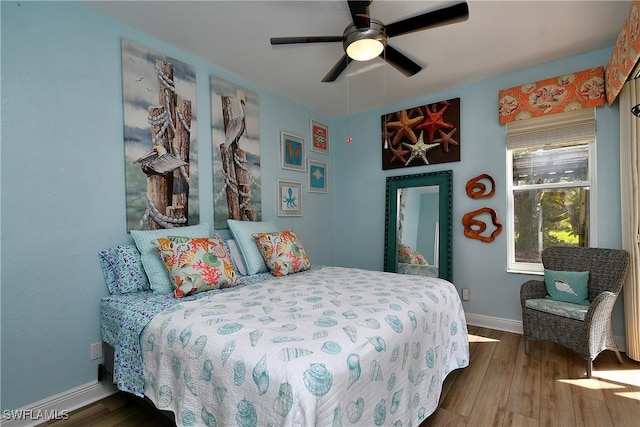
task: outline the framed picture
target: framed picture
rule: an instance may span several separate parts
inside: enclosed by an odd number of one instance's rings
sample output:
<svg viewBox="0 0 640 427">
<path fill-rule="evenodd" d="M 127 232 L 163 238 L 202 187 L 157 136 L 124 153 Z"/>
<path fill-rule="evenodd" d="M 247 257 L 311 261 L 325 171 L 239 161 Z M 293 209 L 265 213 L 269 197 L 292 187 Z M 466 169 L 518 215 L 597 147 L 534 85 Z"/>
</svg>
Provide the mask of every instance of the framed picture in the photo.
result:
<svg viewBox="0 0 640 427">
<path fill-rule="evenodd" d="M 312 119 L 311 122 L 312 148 L 311 146 L 312 151 L 321 153 L 329 155 L 330 142 L 329 137 L 329 129 L 327 125 Z"/>
<path fill-rule="evenodd" d="M 328 193 L 327 178 L 327 163 L 309 159 L 308 162 L 308 192 L 324 193 Z"/>
<path fill-rule="evenodd" d="M 386 114 L 381 115 L 381 126 L 382 170 L 399 168 L 415 167 L 448 162 L 458 162 L 461 158 L 461 147 L 460 98 L 455 98 Z"/>
<path fill-rule="evenodd" d="M 277 216 L 302 216 L 302 203 L 301 199 L 302 191 L 302 185 L 300 182 L 281 180 L 277 180 L 277 195 L 278 199 L 277 208 Z"/>
<path fill-rule="evenodd" d="M 198 179 L 197 174 L 199 160 L 197 146 L 196 68 L 192 66 L 130 40 L 121 38 L 121 60 L 124 131 L 124 163 L 127 231 L 135 230 L 158 229 L 183 225 L 194 225 L 200 222 Z M 171 124 L 173 131 L 163 133 L 172 119 L 164 114 L 167 107 L 184 119 Z M 153 163 L 159 151 L 166 152 L 171 161 Z M 172 81 L 172 96 L 168 96 L 167 78 Z M 159 141 L 155 146 L 152 141 Z M 151 117 L 154 125 L 149 123 Z"/>
<path fill-rule="evenodd" d="M 286 133 L 287 132 L 281 132 L 281 167 L 284 169 L 290 169 L 305 172 L 305 139 L 301 137 Z"/>
<path fill-rule="evenodd" d="M 262 214 L 260 160 L 261 162 L 260 139 L 260 116 L 259 95 L 255 92 L 214 76 L 210 76 L 211 133 L 214 194 L 219 195 L 214 198 L 214 229 L 228 228 L 227 219 L 260 221 Z M 235 129 L 234 124 L 240 122 L 245 125 Z"/>
</svg>

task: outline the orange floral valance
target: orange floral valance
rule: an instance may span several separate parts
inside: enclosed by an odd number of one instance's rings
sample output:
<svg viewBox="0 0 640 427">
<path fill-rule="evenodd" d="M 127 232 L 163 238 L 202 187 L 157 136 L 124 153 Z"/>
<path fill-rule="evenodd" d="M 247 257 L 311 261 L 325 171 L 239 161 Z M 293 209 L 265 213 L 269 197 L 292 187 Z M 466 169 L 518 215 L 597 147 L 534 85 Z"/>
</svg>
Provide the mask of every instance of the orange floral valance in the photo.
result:
<svg viewBox="0 0 640 427">
<path fill-rule="evenodd" d="M 606 68 L 606 92 L 608 105 L 611 106 L 620 92 L 625 82 L 631 73 L 637 62 L 640 57 L 640 1 L 634 0 L 631 5 L 625 22 L 620 32 Z"/>
<path fill-rule="evenodd" d="M 533 83 L 528 83 L 499 91 L 499 123 L 503 124 L 513 121 L 520 120 L 591 107 L 603 106 L 605 102 L 604 73 L 604 67 L 598 67 L 543 80 Z"/>
</svg>

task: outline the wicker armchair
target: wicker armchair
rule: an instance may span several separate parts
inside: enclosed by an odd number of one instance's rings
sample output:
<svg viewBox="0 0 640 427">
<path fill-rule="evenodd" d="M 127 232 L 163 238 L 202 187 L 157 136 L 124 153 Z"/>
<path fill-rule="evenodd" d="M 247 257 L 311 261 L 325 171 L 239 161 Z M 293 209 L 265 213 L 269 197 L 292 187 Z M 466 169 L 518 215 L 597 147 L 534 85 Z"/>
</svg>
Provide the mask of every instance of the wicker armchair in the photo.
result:
<svg viewBox="0 0 640 427">
<path fill-rule="evenodd" d="M 587 377 L 591 378 L 594 359 L 604 350 L 613 350 L 621 364 L 622 360 L 612 334 L 611 325 L 611 315 L 615 301 L 622 288 L 627 269 L 629 256 L 625 250 L 597 248 L 565 247 L 553 247 L 543 250 L 542 261 L 545 269 L 564 271 L 589 271 L 588 293 L 589 305 L 583 321 L 526 307 L 528 300 L 541 299 L 547 295 L 544 281 L 534 280 L 525 282 L 521 287 L 520 293 L 525 343 L 525 353 L 529 353 L 529 340 L 541 340 L 554 342 L 572 350 L 587 361 L 586 369 Z"/>
</svg>

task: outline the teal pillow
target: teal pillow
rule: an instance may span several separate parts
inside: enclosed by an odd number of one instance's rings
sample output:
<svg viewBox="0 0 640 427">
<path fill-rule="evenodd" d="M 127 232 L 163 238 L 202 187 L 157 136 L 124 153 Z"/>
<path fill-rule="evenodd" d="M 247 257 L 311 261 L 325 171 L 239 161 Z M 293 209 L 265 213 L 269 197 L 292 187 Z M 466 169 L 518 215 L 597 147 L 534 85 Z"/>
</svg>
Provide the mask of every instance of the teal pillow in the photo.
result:
<svg viewBox="0 0 640 427">
<path fill-rule="evenodd" d="M 272 222 L 242 221 L 228 219 L 227 222 L 232 233 L 240 249 L 248 275 L 268 272 L 268 269 L 252 234 L 266 232 L 266 233 L 280 231 Z"/>
<path fill-rule="evenodd" d="M 152 230 L 131 230 L 131 234 L 140 253 L 142 264 L 149 280 L 150 286 L 154 293 L 172 293 L 174 289 L 166 268 L 157 252 L 155 247 L 151 242 L 161 237 L 175 236 L 176 235 L 186 237 L 209 237 L 209 225 L 206 223 L 196 225 L 164 229 Z"/>
<path fill-rule="evenodd" d="M 546 290 L 552 300 L 561 301 L 577 304 L 586 305 L 590 305 L 588 298 L 588 288 L 589 272 L 563 271 L 557 271 L 544 269 L 544 273 Z"/>
</svg>

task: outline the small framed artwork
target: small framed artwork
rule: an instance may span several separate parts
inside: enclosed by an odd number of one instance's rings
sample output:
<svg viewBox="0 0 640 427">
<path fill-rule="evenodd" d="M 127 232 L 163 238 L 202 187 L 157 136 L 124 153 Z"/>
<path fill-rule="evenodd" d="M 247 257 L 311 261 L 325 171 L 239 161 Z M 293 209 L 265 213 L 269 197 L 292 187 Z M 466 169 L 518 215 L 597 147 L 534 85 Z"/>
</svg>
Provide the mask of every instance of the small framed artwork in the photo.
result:
<svg viewBox="0 0 640 427">
<path fill-rule="evenodd" d="M 308 162 L 308 192 L 326 193 L 328 192 L 327 171 L 327 163 L 309 159 Z"/>
<path fill-rule="evenodd" d="M 281 167 L 284 169 L 290 169 L 305 172 L 305 139 L 285 132 L 281 132 Z"/>
<path fill-rule="evenodd" d="M 329 137 L 329 129 L 327 125 L 312 119 L 311 122 L 312 148 L 311 146 L 312 151 L 321 153 L 329 155 L 330 142 Z"/>
<path fill-rule="evenodd" d="M 277 207 L 277 216 L 302 216 L 302 203 L 301 199 L 302 191 L 302 185 L 300 182 L 281 180 L 277 180 L 277 194 L 278 200 Z"/>
</svg>

